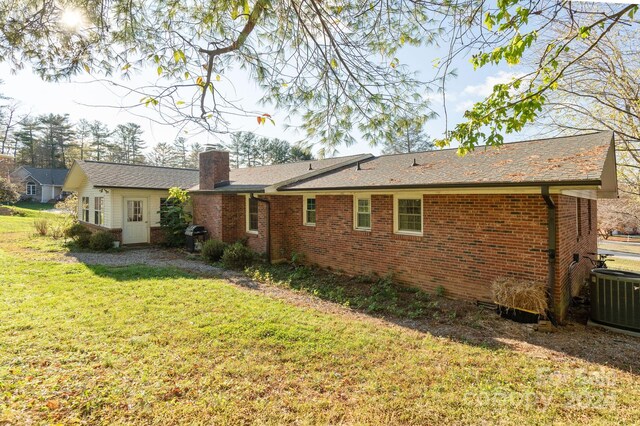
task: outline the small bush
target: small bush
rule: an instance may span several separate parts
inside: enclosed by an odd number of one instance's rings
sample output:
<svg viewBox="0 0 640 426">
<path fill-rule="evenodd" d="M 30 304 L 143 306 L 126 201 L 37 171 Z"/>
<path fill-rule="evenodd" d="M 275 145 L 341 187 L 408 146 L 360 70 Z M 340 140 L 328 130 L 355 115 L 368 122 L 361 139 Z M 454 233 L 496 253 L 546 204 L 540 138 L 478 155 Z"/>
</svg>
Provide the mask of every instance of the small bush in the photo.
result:
<svg viewBox="0 0 640 426">
<path fill-rule="evenodd" d="M 88 238 L 91 234 L 91 231 L 85 226 L 79 223 L 75 223 L 68 228 L 67 228 L 65 232 L 65 236 L 77 242 L 81 238 L 85 236 Z"/>
<path fill-rule="evenodd" d="M 89 241 L 89 248 L 93 250 L 100 251 L 105 251 L 113 247 L 113 242 L 115 241 L 115 237 L 110 232 L 104 231 L 99 231 L 90 236 Z"/>
<path fill-rule="evenodd" d="M 87 234 L 84 234 L 79 236 L 74 240 L 78 247 L 81 248 L 85 249 L 89 248 L 91 236 L 91 233 Z"/>
<path fill-rule="evenodd" d="M 56 240 L 62 238 L 65 234 L 67 229 L 67 225 L 62 221 L 58 221 L 53 223 L 50 227 L 49 234 L 50 237 Z"/>
<path fill-rule="evenodd" d="M 45 236 L 48 234 L 49 230 L 49 222 L 47 219 L 43 218 L 38 218 L 40 219 L 35 219 L 33 223 L 35 229 L 38 235 Z"/>
<path fill-rule="evenodd" d="M 526 280 L 519 280 L 509 277 L 502 277 L 493 281 L 491 286 L 494 302 L 502 306 L 509 308 L 515 308 L 529 311 L 544 315 L 548 308 L 546 283 Z"/>
<path fill-rule="evenodd" d="M 236 242 L 225 249 L 221 259 L 225 266 L 232 268 L 243 268 L 251 264 L 254 260 L 255 256 L 252 250 L 247 247 L 240 242 Z"/>
<path fill-rule="evenodd" d="M 71 239 L 81 248 L 89 248 L 89 244 L 91 235 L 91 231 L 85 226 L 79 223 L 75 223 L 65 230 L 65 236 Z"/>
<path fill-rule="evenodd" d="M 204 242 L 201 251 L 203 258 L 211 262 L 215 262 L 219 261 L 222 257 L 227 246 L 224 242 L 216 239 L 211 239 Z"/>
</svg>

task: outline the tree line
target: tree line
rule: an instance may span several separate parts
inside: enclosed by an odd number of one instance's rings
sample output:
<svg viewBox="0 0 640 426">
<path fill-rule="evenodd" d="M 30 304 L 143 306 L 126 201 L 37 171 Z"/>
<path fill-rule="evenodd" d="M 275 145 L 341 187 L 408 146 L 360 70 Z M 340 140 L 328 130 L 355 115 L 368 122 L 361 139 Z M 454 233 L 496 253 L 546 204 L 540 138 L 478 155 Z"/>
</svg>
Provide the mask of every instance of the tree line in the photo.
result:
<svg viewBox="0 0 640 426">
<path fill-rule="evenodd" d="M 198 142 L 189 143 L 185 137 L 177 137 L 174 141 L 158 143 L 147 149 L 142 128 L 136 123 L 119 124 L 112 128 L 100 121 L 92 121 L 81 119 L 74 123 L 67 114 L 51 114 L 17 117 L 17 108 L 11 105 L 0 105 L 0 153 L 13 156 L 16 166 L 23 165 L 42 168 L 69 168 L 75 159 L 132 164 L 144 164 L 169 167 L 190 168 L 198 168 L 198 155 L 206 148 Z M 291 144 L 285 140 L 262 137 L 250 132 L 238 132 L 230 135 L 230 143 L 218 144 L 218 148 L 228 149 L 231 153 L 232 167 L 250 167 L 314 159 L 310 149 Z"/>
<path fill-rule="evenodd" d="M 160 143 L 151 148 L 150 152 L 146 152 L 147 145 L 143 137 L 143 131 L 140 125 L 131 122 L 117 125 L 111 128 L 106 124 L 98 120 L 92 121 L 81 119 L 74 123 L 67 114 L 46 114 L 16 118 L 15 109 L 5 106 L 0 109 L 0 126 L 2 137 L 0 141 L 0 153 L 13 156 L 16 165 L 25 165 L 44 168 L 69 168 L 74 159 L 90 160 L 131 164 L 156 164 L 159 159 L 155 153 L 158 149 L 163 150 L 169 145 L 171 154 L 170 165 L 176 167 L 197 167 L 197 154 L 204 149 L 197 143 L 188 144 L 184 138 L 178 138 L 170 143 Z"/>
</svg>

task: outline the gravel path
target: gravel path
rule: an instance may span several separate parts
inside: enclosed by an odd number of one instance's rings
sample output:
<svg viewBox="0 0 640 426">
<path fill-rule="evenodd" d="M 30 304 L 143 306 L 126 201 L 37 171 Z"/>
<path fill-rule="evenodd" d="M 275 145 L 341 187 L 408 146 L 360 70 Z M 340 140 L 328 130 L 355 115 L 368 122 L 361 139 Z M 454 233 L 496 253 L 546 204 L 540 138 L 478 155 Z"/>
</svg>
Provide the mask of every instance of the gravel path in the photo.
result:
<svg viewBox="0 0 640 426">
<path fill-rule="evenodd" d="M 200 260 L 186 258 L 184 253 L 168 249 L 164 249 L 152 247 L 145 247 L 141 248 L 129 248 L 117 253 L 107 253 L 85 252 L 68 253 L 64 256 L 66 261 L 74 263 L 82 263 L 92 265 L 121 266 L 136 265 L 142 265 L 158 267 L 173 267 L 194 273 L 219 278 L 223 278 L 245 287 L 257 289 L 260 284 L 246 277 L 241 273 L 220 268 L 207 264 Z"/>
</svg>

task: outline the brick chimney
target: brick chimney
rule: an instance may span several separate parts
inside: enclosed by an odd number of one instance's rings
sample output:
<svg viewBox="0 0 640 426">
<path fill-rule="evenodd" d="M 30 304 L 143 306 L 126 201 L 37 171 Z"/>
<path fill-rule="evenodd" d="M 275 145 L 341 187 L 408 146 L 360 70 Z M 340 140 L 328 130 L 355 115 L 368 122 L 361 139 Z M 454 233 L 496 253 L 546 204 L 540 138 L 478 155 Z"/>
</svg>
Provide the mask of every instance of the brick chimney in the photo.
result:
<svg viewBox="0 0 640 426">
<path fill-rule="evenodd" d="M 199 153 L 199 190 L 210 190 L 224 185 L 229 183 L 229 173 L 230 169 L 229 164 L 229 152 L 227 151 L 212 150 Z"/>
</svg>

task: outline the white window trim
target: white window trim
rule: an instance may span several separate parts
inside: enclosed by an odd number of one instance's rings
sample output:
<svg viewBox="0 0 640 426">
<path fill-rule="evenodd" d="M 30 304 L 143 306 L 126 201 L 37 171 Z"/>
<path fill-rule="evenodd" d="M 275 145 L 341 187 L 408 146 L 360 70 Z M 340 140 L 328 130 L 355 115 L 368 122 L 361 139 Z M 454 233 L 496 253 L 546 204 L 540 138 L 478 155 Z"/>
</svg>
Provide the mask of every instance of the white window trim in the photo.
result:
<svg viewBox="0 0 640 426">
<path fill-rule="evenodd" d="M 104 195 L 99 197 L 94 197 L 94 207 L 93 211 L 94 215 L 94 224 L 101 226 L 104 226 L 104 215 L 105 203 L 105 199 Z M 96 200 L 99 200 L 97 199 L 101 199 L 101 208 L 100 210 L 96 209 Z M 100 218 L 100 223 L 96 223 L 96 214 L 97 212 Z"/>
<path fill-rule="evenodd" d="M 423 236 L 424 232 L 424 198 L 422 193 L 407 193 L 405 194 L 394 194 L 393 220 L 394 230 L 394 234 L 404 235 L 419 236 Z M 421 232 L 413 231 L 402 231 L 398 229 L 399 225 L 399 206 L 397 201 L 401 199 L 408 199 L 412 200 L 419 199 L 421 208 L 420 212 L 421 226 Z"/>
<path fill-rule="evenodd" d="M 91 223 L 91 198 L 88 196 L 82 196 L 80 199 L 80 209 L 82 220 L 83 222 L 87 223 Z M 87 208 L 85 209 L 84 210 L 83 198 L 87 198 Z M 88 212 L 87 216 L 87 220 L 85 220 L 85 218 L 84 211 Z"/>
<path fill-rule="evenodd" d="M 32 182 L 27 182 L 26 187 L 26 195 L 33 196 L 33 195 L 37 195 L 37 188 L 36 183 Z M 33 187 L 33 192 L 32 192 L 28 189 L 30 188 Z"/>
<path fill-rule="evenodd" d="M 258 235 L 259 231 L 257 230 L 251 230 L 250 227 L 250 215 L 249 217 L 250 209 L 250 204 L 251 194 L 247 194 L 245 197 L 245 214 L 246 220 L 245 227 L 246 233 L 257 235 Z"/>
<path fill-rule="evenodd" d="M 313 195 L 304 195 L 303 197 L 303 201 L 302 218 L 304 226 L 306 226 L 315 227 L 317 222 L 317 198 L 315 194 Z M 312 223 L 311 222 L 307 222 L 307 200 L 311 198 L 316 200 L 316 222 Z"/>
<path fill-rule="evenodd" d="M 371 194 L 353 194 L 353 224 L 354 230 L 359 231 L 371 231 L 372 213 Z M 369 200 L 369 205 L 370 227 L 358 227 L 358 200 Z"/>
</svg>

